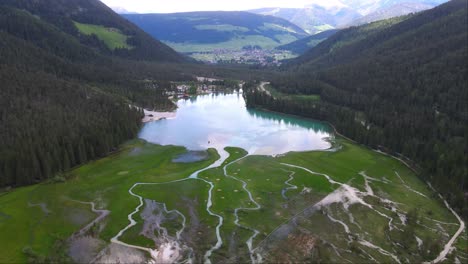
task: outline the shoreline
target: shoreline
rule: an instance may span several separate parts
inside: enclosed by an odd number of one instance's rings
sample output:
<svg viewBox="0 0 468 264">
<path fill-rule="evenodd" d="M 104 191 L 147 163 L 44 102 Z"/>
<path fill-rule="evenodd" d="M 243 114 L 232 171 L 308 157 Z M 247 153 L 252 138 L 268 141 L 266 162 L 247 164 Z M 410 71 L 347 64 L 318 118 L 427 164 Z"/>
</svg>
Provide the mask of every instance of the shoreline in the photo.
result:
<svg viewBox="0 0 468 264">
<path fill-rule="evenodd" d="M 177 117 L 176 116 L 176 112 L 164 112 L 152 111 L 144 109 L 143 108 L 145 116 L 142 118 L 142 122 L 145 123 L 156 121 L 163 119 L 168 119 Z"/>
</svg>

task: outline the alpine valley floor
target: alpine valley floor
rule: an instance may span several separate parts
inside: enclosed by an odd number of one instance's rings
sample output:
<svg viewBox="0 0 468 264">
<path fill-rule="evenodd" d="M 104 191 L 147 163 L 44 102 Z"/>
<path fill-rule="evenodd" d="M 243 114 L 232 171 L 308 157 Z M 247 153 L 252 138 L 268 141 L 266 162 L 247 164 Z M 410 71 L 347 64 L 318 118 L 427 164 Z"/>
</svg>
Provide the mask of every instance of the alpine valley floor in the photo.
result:
<svg viewBox="0 0 468 264">
<path fill-rule="evenodd" d="M 182 147 L 154 145 L 140 140 L 129 141 L 118 153 L 75 169 L 55 181 L 11 190 L 0 194 L 0 243 L 3 247 L 0 262 L 123 262 L 241 263 L 250 262 L 300 262 L 369 263 L 468 262 L 467 233 L 463 222 L 429 186 L 418 179 L 411 170 L 397 160 L 338 138 L 334 149 L 325 151 L 293 152 L 276 157 L 247 155 L 245 150 L 237 148 L 226 148 L 223 154 L 213 149 L 208 150 L 208 159 L 192 163 L 174 163 L 173 159 L 187 150 Z"/>
</svg>

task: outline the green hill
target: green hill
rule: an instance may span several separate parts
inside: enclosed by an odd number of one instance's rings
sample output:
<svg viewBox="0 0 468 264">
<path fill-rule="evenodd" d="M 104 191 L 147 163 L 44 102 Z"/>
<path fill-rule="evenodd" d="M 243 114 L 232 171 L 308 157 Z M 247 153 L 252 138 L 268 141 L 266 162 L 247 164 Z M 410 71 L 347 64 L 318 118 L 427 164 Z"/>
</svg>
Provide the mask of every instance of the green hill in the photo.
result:
<svg viewBox="0 0 468 264">
<path fill-rule="evenodd" d="M 151 35 L 159 39 L 178 51 L 187 53 L 200 52 L 210 52 L 216 49 L 225 49 L 240 50 L 244 47 L 249 46 L 258 46 L 265 49 L 271 49 L 280 45 L 288 43 L 307 36 L 306 32 L 297 26 L 283 19 L 270 16 L 265 16 L 253 14 L 246 12 L 190 12 L 188 13 L 160 14 L 123 14 L 122 16 L 136 24 Z"/>
<path fill-rule="evenodd" d="M 66 33 L 78 39 L 80 43 L 93 48 L 99 50 L 101 54 L 118 56 L 124 58 L 143 60 L 180 62 L 186 60 L 182 56 L 178 54 L 173 50 L 150 36 L 133 24 L 118 15 L 98 0 L 53 0 L 49 1 L 41 0 L 36 1 L 26 0 L 2 0 L 0 5 L 8 6 L 20 9 L 26 11 Z"/>
<path fill-rule="evenodd" d="M 408 161 L 418 172 L 423 179 L 428 181 L 439 191 L 460 211 L 467 215 L 468 209 L 466 200 L 468 167 L 467 143 L 468 137 L 468 88 L 468 68 L 466 64 L 468 57 L 467 0 L 454 0 L 440 6 L 399 21 L 389 20 L 340 31 L 289 64 L 284 75 L 271 83 L 277 94 L 320 95 L 320 102 L 291 100 L 292 96 L 272 96 L 255 90 L 247 93 L 249 104 L 268 108 L 279 111 L 332 121 L 340 133 L 369 146 L 387 151 Z"/>
</svg>

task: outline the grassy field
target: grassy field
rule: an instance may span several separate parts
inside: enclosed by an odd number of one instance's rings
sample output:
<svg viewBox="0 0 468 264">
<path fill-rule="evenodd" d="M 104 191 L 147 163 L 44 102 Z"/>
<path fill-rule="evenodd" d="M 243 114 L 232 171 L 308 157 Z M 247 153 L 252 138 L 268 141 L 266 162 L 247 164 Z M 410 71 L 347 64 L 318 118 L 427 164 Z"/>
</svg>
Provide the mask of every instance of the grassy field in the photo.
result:
<svg viewBox="0 0 468 264">
<path fill-rule="evenodd" d="M 320 101 L 320 95 L 316 95 L 312 94 L 313 95 L 308 95 L 296 94 L 298 95 L 292 94 L 285 94 L 277 90 L 269 85 L 268 84 L 265 88 L 270 92 L 273 97 L 296 101 L 308 101 L 313 102 Z"/>
<path fill-rule="evenodd" d="M 244 150 L 236 148 L 225 148 L 231 155 L 221 166 L 201 172 L 198 179 L 187 178 L 193 172 L 207 166 L 219 157 L 214 150 L 209 150 L 209 160 L 193 163 L 173 163 L 172 159 L 186 150 L 182 147 L 154 145 L 137 140 L 125 144 L 119 153 L 75 169 L 67 174 L 66 182 L 52 182 L 11 190 L 0 195 L 0 242 L 3 246 L 0 262 L 24 262 L 49 256 L 48 261 L 57 260 L 66 261 L 71 235 L 97 217 L 89 206 L 76 201 L 95 202 L 97 208 L 111 211 L 102 221 L 88 231 L 86 235 L 107 243 L 129 223 L 127 216 L 139 205 L 138 199 L 129 194 L 129 189 L 137 182 L 150 184 L 136 186 L 131 191 L 144 199 L 145 207 L 150 200 L 165 205 L 168 213 L 155 208 L 153 213 L 159 212 L 162 221 L 151 223 L 159 228 L 155 235 L 162 236 L 160 230 L 167 231 L 167 237 L 174 238 L 178 230 L 182 230 L 179 242 L 184 245 L 182 257 L 191 255 L 195 262 L 202 262 L 205 253 L 217 243 L 216 228 L 220 220 L 206 211 L 211 182 L 212 185 L 212 211 L 224 219 L 219 232 L 223 243 L 210 257 L 213 262 L 249 262 L 252 257 L 250 253 L 260 254 L 268 262 L 282 262 L 289 259 L 299 262 L 321 260 L 335 262 L 350 261 L 360 263 L 375 260 L 381 262 L 395 262 L 394 255 L 401 261 L 419 262 L 432 260 L 459 227 L 457 221 L 440 199 L 406 167 L 396 160 L 338 138 L 339 151 L 319 151 L 292 153 L 277 157 L 259 156 L 248 156 Z M 121 236 L 120 240 L 131 245 L 154 248 L 155 242 L 141 233 L 146 225 L 142 206 L 133 218 L 138 222 Z M 449 256 L 448 262 L 466 258 L 466 233 L 456 241 L 456 251 Z M 252 248 L 245 242 L 252 240 Z"/>
<path fill-rule="evenodd" d="M 250 30 L 247 28 L 238 26 L 234 26 L 229 24 L 220 24 L 212 25 L 208 24 L 206 25 L 196 25 L 195 28 L 199 30 L 212 30 L 226 32 L 231 32 L 235 31 L 240 32 L 247 32 Z"/>
<path fill-rule="evenodd" d="M 185 53 L 198 52 L 211 52 L 217 49 L 240 50 L 243 48 L 241 47 L 252 45 L 252 43 L 261 47 L 264 49 L 273 49 L 278 46 L 289 43 L 293 41 L 298 40 L 294 37 L 289 35 L 281 35 L 275 36 L 278 38 L 279 42 L 267 37 L 258 35 L 248 35 L 231 39 L 228 41 L 217 43 L 209 43 L 205 44 L 191 43 L 177 43 L 169 42 L 165 41 L 165 43 L 174 49 L 179 52 Z"/>
<path fill-rule="evenodd" d="M 117 29 L 112 28 L 108 28 L 100 25 L 84 24 L 76 22 L 75 21 L 75 25 L 81 33 L 86 35 L 90 35 L 94 34 L 107 45 L 109 49 L 113 50 L 117 48 L 122 48 L 131 49 L 132 47 L 127 42 L 128 37 L 122 33 Z"/>
<path fill-rule="evenodd" d="M 17 263 L 26 261 L 26 257 L 22 252 L 23 248 L 30 247 L 39 255 L 50 255 L 55 243 L 59 239 L 66 239 L 96 216 L 90 211 L 90 207 L 71 201 L 75 200 L 96 202 L 98 208 L 104 208 L 112 211 L 108 217 L 106 226 L 98 236 L 107 242 L 128 223 L 127 215 L 137 206 L 138 200 L 128 194 L 128 189 L 137 181 L 158 182 L 163 182 L 181 178 L 200 168 L 207 166 L 216 156 L 212 151 L 210 160 L 193 164 L 172 163 L 172 158 L 185 151 L 183 147 L 163 147 L 134 141 L 125 145 L 120 153 L 91 163 L 76 169 L 69 173 L 67 182 L 61 183 L 48 183 L 16 189 L 0 195 L 0 214 L 4 217 L 0 222 L 0 244 L 5 245 L 5 249 L 0 256 L 0 263 L 11 262 Z M 36 203 L 44 203 L 50 213 L 44 213 L 39 206 L 28 206 Z"/>
</svg>

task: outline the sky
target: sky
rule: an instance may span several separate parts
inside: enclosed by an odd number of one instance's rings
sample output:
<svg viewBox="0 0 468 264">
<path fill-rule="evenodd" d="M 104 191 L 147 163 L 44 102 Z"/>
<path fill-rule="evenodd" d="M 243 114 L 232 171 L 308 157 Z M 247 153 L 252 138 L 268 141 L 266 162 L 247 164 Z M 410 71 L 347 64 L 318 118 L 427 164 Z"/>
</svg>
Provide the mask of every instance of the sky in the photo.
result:
<svg viewBox="0 0 468 264">
<path fill-rule="evenodd" d="M 131 12 L 146 13 L 168 13 L 177 12 L 200 11 L 220 11 L 218 10 L 228 11 L 245 10 L 266 7 L 280 7 L 301 8 L 314 1 L 308 0 L 100 0 L 110 7 L 121 7 Z"/>
</svg>

